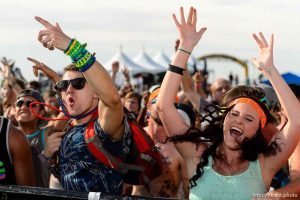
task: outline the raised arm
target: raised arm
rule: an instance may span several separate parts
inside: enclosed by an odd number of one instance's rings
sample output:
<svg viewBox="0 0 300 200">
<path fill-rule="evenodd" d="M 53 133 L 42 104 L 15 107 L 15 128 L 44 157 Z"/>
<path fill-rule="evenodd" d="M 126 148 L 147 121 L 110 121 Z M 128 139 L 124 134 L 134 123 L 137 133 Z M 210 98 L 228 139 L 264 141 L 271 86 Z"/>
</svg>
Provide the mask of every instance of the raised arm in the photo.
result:
<svg viewBox="0 0 300 200">
<path fill-rule="evenodd" d="M 88 69 L 82 70 L 84 76 L 93 89 L 96 94 L 100 99 L 99 104 L 99 121 L 101 126 L 105 132 L 109 134 L 115 139 L 121 139 L 123 132 L 124 128 L 123 121 L 123 111 L 121 101 L 119 95 L 115 86 L 111 78 L 108 73 L 102 65 L 96 60 Z M 45 28 L 45 30 L 41 30 L 38 37 L 39 41 L 47 48 L 51 50 L 55 48 L 64 51 L 68 48 L 71 41 L 71 38 L 64 34 L 57 22 L 55 26 L 45 20 L 39 17 L 35 17 L 36 20 L 42 24 Z"/>
<path fill-rule="evenodd" d="M 199 111 L 200 107 L 200 103 L 201 97 L 199 93 L 196 93 L 198 92 L 194 90 L 193 81 L 191 76 L 188 71 L 187 72 L 183 74 L 182 82 L 181 83 L 181 87 L 184 93 L 188 99 L 189 99 L 196 110 Z"/>
<path fill-rule="evenodd" d="M 180 45 L 172 61 L 172 65 L 167 72 L 165 76 L 158 96 L 157 107 L 158 111 L 168 135 L 168 136 L 172 136 L 175 134 L 182 134 L 186 132 L 189 127 L 184 121 L 174 106 L 174 101 L 178 89 L 182 80 L 182 71 L 186 70 L 186 64 L 190 55 L 190 53 L 201 38 L 203 34 L 206 30 L 206 28 L 201 28 L 200 31 L 196 31 L 197 14 L 196 10 L 191 7 L 189 13 L 187 20 L 185 19 L 184 14 L 183 8 L 181 6 L 180 11 L 180 17 L 181 21 L 179 22 L 174 13 L 173 15 L 174 21 L 176 25 L 179 32 Z M 176 146 L 181 154 L 185 159 L 190 156 L 195 156 L 196 148 L 191 147 L 191 143 L 185 143 Z"/>
<path fill-rule="evenodd" d="M 264 75 L 271 83 L 277 95 L 287 117 L 288 121 L 282 130 L 276 134 L 275 138 L 280 138 L 278 141 L 281 149 L 282 150 L 273 156 L 269 156 L 265 157 L 264 171 L 267 176 L 267 178 L 271 180 L 275 174 L 287 161 L 290 156 L 294 150 L 300 138 L 300 112 L 294 112 L 300 110 L 300 105 L 297 99 L 274 65 L 273 58 L 273 49 L 274 37 L 272 34 L 269 45 L 261 32 L 258 36 L 254 34 L 253 36 L 255 40 L 259 47 L 259 57 L 252 60 L 254 64 Z"/>
<path fill-rule="evenodd" d="M 43 74 L 52 80 L 54 84 L 62 79 L 61 78 L 54 70 L 53 70 L 43 63 L 39 61 L 29 57 L 27 59 L 33 63 L 34 64 L 33 67 L 33 72 L 36 77 L 38 76 L 38 71 L 44 72 L 43 73 Z"/>
</svg>

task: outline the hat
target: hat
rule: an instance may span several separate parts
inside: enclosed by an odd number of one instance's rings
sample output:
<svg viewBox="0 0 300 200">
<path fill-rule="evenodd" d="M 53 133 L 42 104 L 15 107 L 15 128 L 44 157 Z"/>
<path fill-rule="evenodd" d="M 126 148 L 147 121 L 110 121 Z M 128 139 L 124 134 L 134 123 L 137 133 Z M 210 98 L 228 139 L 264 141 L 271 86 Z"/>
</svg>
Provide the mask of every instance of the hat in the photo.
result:
<svg viewBox="0 0 300 200">
<path fill-rule="evenodd" d="M 39 91 L 34 90 L 30 89 L 24 89 L 26 90 L 22 90 L 18 95 L 17 99 L 21 98 L 22 97 L 29 96 L 35 98 L 38 102 L 42 102 L 44 103 L 45 101 L 43 97 L 42 96 Z"/>
<path fill-rule="evenodd" d="M 279 103 L 279 101 L 274 89 L 270 86 L 266 84 L 262 83 L 259 84 L 255 86 L 258 87 L 259 87 L 263 89 L 265 94 L 265 96 L 267 100 L 267 104 L 270 110 Z"/>
</svg>

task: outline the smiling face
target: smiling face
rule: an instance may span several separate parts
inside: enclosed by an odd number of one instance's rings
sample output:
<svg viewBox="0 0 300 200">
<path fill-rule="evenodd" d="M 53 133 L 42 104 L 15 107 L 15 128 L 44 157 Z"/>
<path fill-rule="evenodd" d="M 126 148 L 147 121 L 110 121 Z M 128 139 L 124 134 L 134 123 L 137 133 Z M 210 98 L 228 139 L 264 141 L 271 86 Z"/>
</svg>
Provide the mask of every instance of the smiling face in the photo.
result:
<svg viewBox="0 0 300 200">
<path fill-rule="evenodd" d="M 224 141 L 225 147 L 226 147 L 231 150 L 240 150 L 241 148 L 241 143 L 246 139 L 251 139 L 256 133 L 259 127 L 260 123 L 260 118 L 258 113 L 255 108 L 248 104 L 244 103 L 237 103 L 227 114 L 224 121 L 224 125 L 223 129 L 224 135 Z"/>
<path fill-rule="evenodd" d="M 78 115 L 84 113 L 85 113 L 91 110 L 97 105 L 98 99 L 97 97 L 87 82 L 86 82 L 83 88 L 81 89 L 75 90 L 77 89 L 73 88 L 71 84 L 69 84 L 66 90 L 61 92 L 61 95 L 63 102 L 67 109 L 70 115 Z M 66 71 L 64 75 L 62 80 L 72 80 L 76 78 L 80 78 L 83 77 L 82 73 L 75 71 Z"/>
<path fill-rule="evenodd" d="M 34 98 L 30 96 L 25 96 L 20 98 L 19 98 L 16 103 L 16 111 L 15 116 L 18 123 L 25 123 L 34 121 L 38 122 L 39 119 L 32 113 L 28 105 L 30 102 L 36 102 L 38 101 Z M 32 108 L 35 112 L 37 114 L 40 116 L 43 116 L 45 111 L 42 109 L 41 109 L 40 105 L 36 105 L 36 103 Z"/>
</svg>

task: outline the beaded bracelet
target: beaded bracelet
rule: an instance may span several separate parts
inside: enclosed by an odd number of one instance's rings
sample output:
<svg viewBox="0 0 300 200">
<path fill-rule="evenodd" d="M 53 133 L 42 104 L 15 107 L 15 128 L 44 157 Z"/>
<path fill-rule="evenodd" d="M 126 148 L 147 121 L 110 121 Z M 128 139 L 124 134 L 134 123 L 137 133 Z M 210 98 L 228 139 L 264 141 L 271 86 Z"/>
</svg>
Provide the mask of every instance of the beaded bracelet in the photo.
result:
<svg viewBox="0 0 300 200">
<path fill-rule="evenodd" d="M 186 69 L 180 68 L 180 67 L 169 64 L 168 71 L 170 71 L 176 73 L 180 75 L 184 75 L 183 74 L 185 70 Z"/>
<path fill-rule="evenodd" d="M 63 52 L 66 54 L 71 57 L 72 61 L 79 70 L 79 71 L 84 72 L 88 70 L 94 63 L 96 60 L 95 56 L 85 49 L 87 45 L 88 44 L 83 44 L 83 45 L 78 41 L 76 39 L 72 39 L 69 44 L 67 49 Z"/>
<path fill-rule="evenodd" d="M 65 55 L 69 50 L 74 41 L 74 39 L 72 39 L 69 44 L 66 50 L 64 50 Z"/>
</svg>

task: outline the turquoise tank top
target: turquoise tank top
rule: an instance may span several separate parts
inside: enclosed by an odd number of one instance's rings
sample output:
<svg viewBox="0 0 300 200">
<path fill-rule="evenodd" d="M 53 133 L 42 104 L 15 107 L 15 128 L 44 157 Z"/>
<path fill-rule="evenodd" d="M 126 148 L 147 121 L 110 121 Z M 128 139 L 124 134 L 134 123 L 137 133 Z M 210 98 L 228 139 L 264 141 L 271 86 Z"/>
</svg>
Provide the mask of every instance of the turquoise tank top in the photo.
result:
<svg viewBox="0 0 300 200">
<path fill-rule="evenodd" d="M 224 176 L 216 172 L 212 167 L 212 158 L 210 155 L 208 165 L 204 167 L 204 172 L 202 176 L 196 181 L 197 185 L 190 190 L 190 194 L 189 196 L 191 200 L 249 200 L 257 194 L 262 194 L 266 193 L 266 189 L 263 180 L 259 160 L 257 160 L 254 162 L 250 162 L 248 169 L 240 174 L 232 176 Z"/>
</svg>

